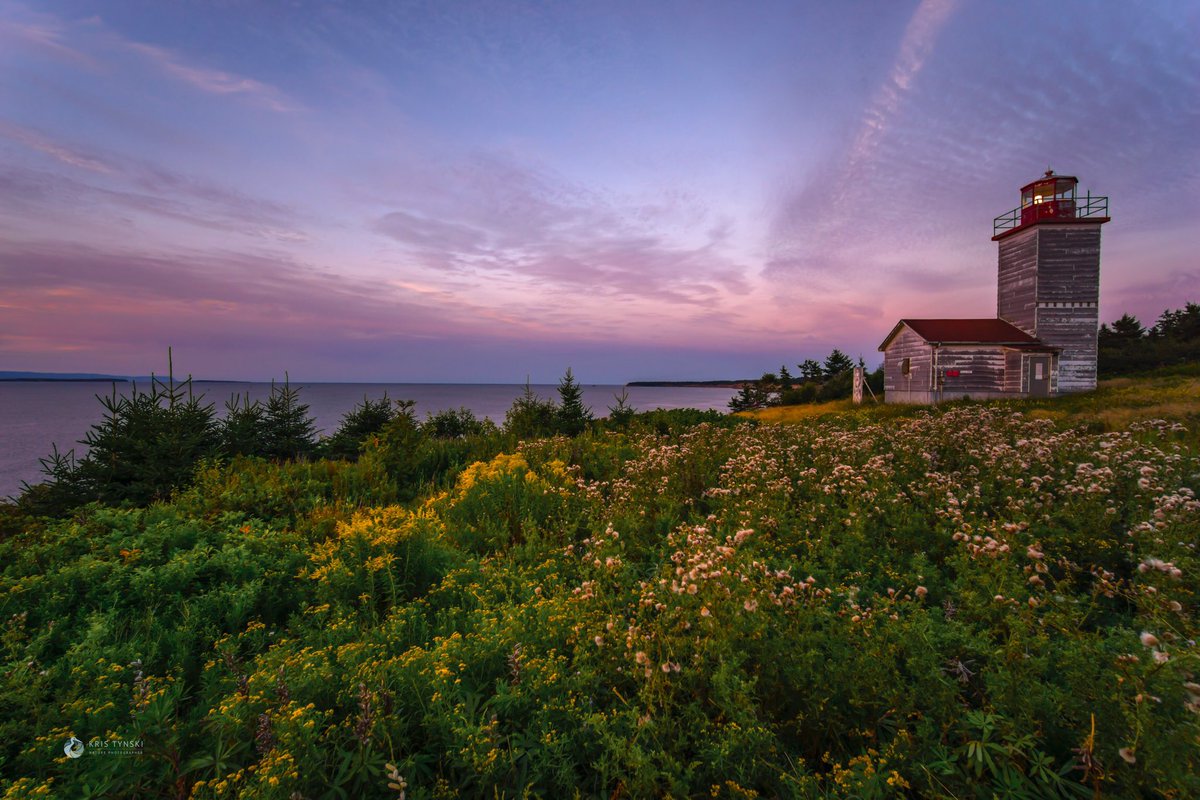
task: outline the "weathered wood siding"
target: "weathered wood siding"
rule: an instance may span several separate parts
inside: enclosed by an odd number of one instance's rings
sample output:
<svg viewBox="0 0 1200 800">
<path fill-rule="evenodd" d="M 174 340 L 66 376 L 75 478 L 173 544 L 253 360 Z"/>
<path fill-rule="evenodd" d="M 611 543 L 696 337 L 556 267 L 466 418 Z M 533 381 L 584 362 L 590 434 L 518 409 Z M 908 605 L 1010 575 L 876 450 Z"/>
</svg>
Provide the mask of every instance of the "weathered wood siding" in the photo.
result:
<svg viewBox="0 0 1200 800">
<path fill-rule="evenodd" d="M 1059 392 L 1087 391 L 1096 387 L 1100 242 L 1100 225 L 1042 225 L 1037 227 L 1037 311 L 1035 335 L 1045 343 L 1063 348 L 1058 362 L 1057 387 Z"/>
<path fill-rule="evenodd" d="M 927 402 L 932 385 L 931 346 L 905 325 L 892 341 L 884 352 L 884 380 L 885 402 Z M 910 370 L 908 376 L 902 373 L 903 358 L 910 358 Z"/>
<path fill-rule="evenodd" d="M 1017 393 L 1026 391 L 1023 380 L 1023 362 L 1021 350 L 1005 350 L 1005 366 L 1004 391 Z"/>
<path fill-rule="evenodd" d="M 1007 237 L 999 241 L 998 293 L 997 316 L 1035 336 L 1038 282 L 1038 226 Z"/>
<path fill-rule="evenodd" d="M 943 346 L 936 349 L 936 369 L 944 375 L 946 370 L 959 370 L 959 375 L 955 377 L 948 376 L 944 378 L 943 395 L 948 398 L 976 392 L 1004 392 L 1005 362 L 1005 351 L 1000 345 L 974 345 L 970 346 Z"/>
</svg>

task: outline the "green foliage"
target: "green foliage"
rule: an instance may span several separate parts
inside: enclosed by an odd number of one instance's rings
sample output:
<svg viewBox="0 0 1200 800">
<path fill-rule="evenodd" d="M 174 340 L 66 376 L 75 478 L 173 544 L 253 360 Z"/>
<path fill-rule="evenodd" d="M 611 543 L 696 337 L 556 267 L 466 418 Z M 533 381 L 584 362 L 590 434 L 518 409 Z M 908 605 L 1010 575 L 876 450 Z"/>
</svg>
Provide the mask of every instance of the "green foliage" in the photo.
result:
<svg viewBox="0 0 1200 800">
<path fill-rule="evenodd" d="M 555 414 L 557 432 L 570 436 L 578 435 L 589 427 L 593 419 L 593 414 L 591 408 L 584 405 L 582 401 L 582 389 L 575 379 L 569 366 L 557 387 L 559 402 Z"/>
<path fill-rule="evenodd" d="M 270 394 L 264 406 L 262 423 L 263 457 L 278 459 L 293 459 L 305 457 L 313 453 L 316 446 L 316 430 L 314 421 L 308 414 L 309 406 L 300 402 L 299 389 L 291 387 L 285 372 L 285 381 L 281 386 L 272 381 Z"/>
<path fill-rule="evenodd" d="M 823 376 L 824 372 L 821 363 L 813 359 L 807 359 L 798 365 L 800 372 L 801 378 L 805 380 L 818 380 Z"/>
<path fill-rule="evenodd" d="M 745 424 L 744 420 L 713 410 L 700 410 L 688 408 L 676 409 L 660 409 L 638 412 L 631 418 L 630 429 L 639 432 L 663 435 L 679 435 L 701 424 L 725 428 L 730 428 Z"/>
<path fill-rule="evenodd" d="M 816 402 L 821 385 L 817 380 L 806 380 L 784 392 L 780 396 L 780 405 L 795 405 Z"/>
<path fill-rule="evenodd" d="M 854 367 L 853 361 L 843 352 L 835 348 L 825 360 L 823 366 L 823 374 L 825 378 L 832 378 L 850 370 Z"/>
<path fill-rule="evenodd" d="M 1177 422 L 1139 422 L 1117 432 L 1055 427 L 1036 405 L 972 405 L 877 416 L 862 410 L 797 426 L 747 425 L 715 412 L 661 411 L 632 415 L 625 428 L 521 441 L 497 431 L 438 439 L 405 408 L 367 440 L 357 460 L 273 462 L 251 457 L 200 461 L 193 485 L 146 509 L 87 507 L 65 520 L 8 519 L 20 528 L 0 540 L 0 796 L 258 798 L 393 797 L 558 797 L 1027 798 L 1199 796 L 1200 787 L 1197 599 L 1200 595 L 1200 435 Z M 61 745 L 70 737 L 143 740 L 142 756 L 66 759 Z"/>
<path fill-rule="evenodd" d="M 412 401 L 391 401 L 385 393 L 381 399 L 373 400 L 366 397 L 343 416 L 341 423 L 333 435 L 323 440 L 319 448 L 321 455 L 331 458 L 353 459 L 357 457 L 363 442 L 373 435 L 380 432 L 398 411 L 411 408 Z"/>
<path fill-rule="evenodd" d="M 369 440 L 368 448 L 380 461 L 404 497 L 415 497 L 420 479 L 423 450 L 426 440 L 417 421 L 412 403 L 400 403 L 392 418 L 383 426 L 378 435 Z"/>
<path fill-rule="evenodd" d="M 1148 332 L 1136 317 L 1126 314 L 1109 326 L 1101 325 L 1098 337 L 1098 367 L 1101 377 L 1138 373 L 1164 367 L 1200 363 L 1200 304 L 1189 302 L 1181 309 L 1164 311 L 1154 326 Z"/>
<path fill-rule="evenodd" d="M 471 410 L 465 407 L 454 409 L 446 409 L 435 414 L 428 414 L 425 422 L 421 427 L 425 434 L 436 439 L 461 439 L 466 437 L 487 435 L 495 432 L 495 426 L 489 419 L 480 420 L 476 418 Z"/>
<path fill-rule="evenodd" d="M 628 391 L 623 387 L 620 395 L 613 394 L 617 405 L 607 407 L 610 413 L 606 421 L 606 426 L 610 429 L 623 431 L 628 429 L 637 412 L 628 402 Z"/>
<path fill-rule="evenodd" d="M 42 464 L 49 479 L 46 487 L 27 493 L 23 501 L 28 512 L 55 516 L 81 504 L 96 501 L 110 505 L 141 505 L 167 497 L 173 490 L 188 483 L 198 460 L 215 454 L 219 443 L 212 406 L 193 393 L 190 379 L 176 385 L 173 379 L 164 382 L 152 377 L 150 391 L 141 391 L 134 385 L 128 395 L 118 394 L 115 384 L 111 396 L 97 396 L 104 408 L 103 419 L 89 430 L 82 441 L 89 453 L 79 460 L 55 450 Z"/>
<path fill-rule="evenodd" d="M 1194 342 L 1200 339 L 1200 303 L 1188 302 L 1183 309 L 1165 310 L 1149 333 L 1152 338 L 1174 340 L 1180 342 Z"/>
<path fill-rule="evenodd" d="M 853 376 L 852 367 L 832 375 L 824 380 L 816 394 L 817 402 L 848 398 L 852 395 L 853 385 Z"/>
<path fill-rule="evenodd" d="M 225 404 L 226 413 L 219 423 L 219 434 L 221 442 L 221 452 L 230 457 L 242 455 L 256 456 L 266 453 L 267 444 L 265 434 L 265 410 L 262 403 L 257 400 L 251 401 L 248 392 L 240 398 L 234 395 Z"/>
<path fill-rule="evenodd" d="M 771 404 L 772 397 L 769 388 L 759 381 L 743 383 L 737 394 L 729 401 L 728 406 L 732 413 L 766 407 Z"/>
<path fill-rule="evenodd" d="M 530 439 L 553 434 L 557 428 L 557 405 L 551 400 L 545 400 L 539 397 L 527 381 L 521 396 L 516 399 L 506 414 L 503 430 L 518 439 Z"/>
<path fill-rule="evenodd" d="M 758 381 L 743 385 L 736 396 L 729 403 L 730 411 L 737 412 L 782 405 L 786 406 L 845 399 L 852 396 L 854 362 L 840 350 L 835 349 L 826 359 L 824 367 L 811 358 L 799 364 L 801 379 L 797 384 L 784 365 L 779 376 L 767 372 Z M 883 394 L 883 365 L 866 375 L 867 384 L 879 397 Z M 860 357 L 858 366 L 864 366 L 864 360 Z"/>
<path fill-rule="evenodd" d="M 1101 344 L 1107 344 L 1123 341 L 1137 340 L 1145 335 L 1146 331 L 1138 319 L 1127 313 L 1114 322 L 1110 330 L 1106 325 L 1101 325 L 1100 334 Z"/>
</svg>

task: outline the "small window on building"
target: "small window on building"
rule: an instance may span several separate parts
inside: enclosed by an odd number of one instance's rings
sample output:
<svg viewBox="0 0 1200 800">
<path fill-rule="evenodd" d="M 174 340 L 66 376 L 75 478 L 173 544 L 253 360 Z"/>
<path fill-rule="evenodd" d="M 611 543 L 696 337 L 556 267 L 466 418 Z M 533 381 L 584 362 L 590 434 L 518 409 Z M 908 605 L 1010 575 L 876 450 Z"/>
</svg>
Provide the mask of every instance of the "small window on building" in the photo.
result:
<svg viewBox="0 0 1200 800">
<path fill-rule="evenodd" d="M 1044 363 L 1040 361 L 1036 361 L 1034 365 L 1034 380 L 1044 380 Z"/>
<path fill-rule="evenodd" d="M 902 359 L 901 364 L 901 373 L 906 376 L 910 375 L 911 371 L 911 359 L 907 357 Z"/>
</svg>

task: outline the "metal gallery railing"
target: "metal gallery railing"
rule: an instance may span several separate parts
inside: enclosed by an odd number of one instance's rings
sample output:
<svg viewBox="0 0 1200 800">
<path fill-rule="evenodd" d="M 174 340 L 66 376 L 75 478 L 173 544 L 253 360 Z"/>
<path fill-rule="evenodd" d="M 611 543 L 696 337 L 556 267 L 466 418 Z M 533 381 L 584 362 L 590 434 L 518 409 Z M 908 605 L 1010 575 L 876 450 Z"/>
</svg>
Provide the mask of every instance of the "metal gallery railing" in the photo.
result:
<svg viewBox="0 0 1200 800">
<path fill-rule="evenodd" d="M 1089 194 L 1082 197 L 1053 199 L 1016 208 L 994 219 L 994 236 L 1036 221 L 1096 218 L 1108 216 L 1108 196 L 1093 196 Z"/>
</svg>

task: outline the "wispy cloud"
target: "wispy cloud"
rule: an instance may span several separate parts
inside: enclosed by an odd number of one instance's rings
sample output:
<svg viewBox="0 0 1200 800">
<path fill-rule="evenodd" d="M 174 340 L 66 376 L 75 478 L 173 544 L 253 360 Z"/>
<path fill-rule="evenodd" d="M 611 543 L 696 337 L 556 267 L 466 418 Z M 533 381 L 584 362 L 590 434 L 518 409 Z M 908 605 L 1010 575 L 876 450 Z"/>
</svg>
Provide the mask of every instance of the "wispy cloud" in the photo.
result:
<svg viewBox="0 0 1200 800">
<path fill-rule="evenodd" d="M 879 88 L 866 112 L 858 134 L 847 156 L 846 172 L 853 174 L 863 162 L 872 156 L 894 117 L 925 63 L 943 27 L 956 7 L 958 0 L 922 0 L 909 22 L 900 44 L 898 56 L 887 78 Z"/>
<path fill-rule="evenodd" d="M 170 48 L 129 38 L 106 24 L 97 16 L 82 20 L 66 20 L 52 14 L 33 11 L 20 5 L 10 4 L 0 10 L 0 43 L 6 39 L 34 47 L 59 59 L 82 65 L 93 72 L 111 68 L 112 51 L 131 53 L 148 62 L 163 74 L 206 94 L 237 97 L 260 107 L 279 112 L 292 112 L 300 109 L 300 105 L 278 88 L 257 79 L 199 63 Z"/>
<path fill-rule="evenodd" d="M 0 281 L 17 310 L 6 312 L 0 324 L 0 334 L 11 337 L 27 333 L 67 344 L 89 342 L 132 345 L 140 335 L 162 340 L 176 334 L 194 340 L 213 338 L 231 342 L 240 337 L 308 341 L 327 336 L 363 341 L 384 337 L 433 335 L 478 332 L 494 321 L 494 315 L 457 298 L 408 291 L 389 282 L 343 276 L 330 269 L 303 265 L 285 257 L 210 251 L 155 252 L 42 241 L 0 244 Z M 508 319 L 509 324 L 520 329 L 520 320 Z"/>
<path fill-rule="evenodd" d="M 374 221 L 371 226 L 373 230 L 408 246 L 458 254 L 480 254 L 487 238 L 482 231 L 470 226 L 426 217 L 404 211 L 393 211 Z"/>
<path fill-rule="evenodd" d="M 896 59 L 865 110 L 857 132 L 847 148 L 812 177 L 803 188 L 785 201 L 774 223 L 777 253 L 767 273 L 778 272 L 781 265 L 799 264 L 816 250 L 831 250 L 841 243 L 845 226 L 861 219 L 873 160 L 934 47 L 940 33 L 956 7 L 958 0 L 922 0 L 907 25 L 899 45 Z M 806 252 L 797 255 L 796 248 Z"/>
<path fill-rule="evenodd" d="M 17 10 L 24 19 L 0 18 L 0 42 L 6 39 L 23 43 L 37 48 L 57 58 L 93 69 L 98 68 L 99 64 L 93 57 L 67 43 L 67 31 L 61 20 L 49 14 L 36 14 L 20 7 L 0 8 L 0 13 Z"/>
<path fill-rule="evenodd" d="M 81 151 L 56 141 L 36 131 L 0 119 L 0 136 L 19 143 L 50 156 L 64 164 L 94 172 L 108 174 L 113 171 L 111 167 L 100 159 L 87 155 Z"/>
<path fill-rule="evenodd" d="M 402 183 L 411 187 L 404 200 L 426 210 L 419 214 L 411 207 L 391 212 L 370 222 L 370 229 L 396 242 L 426 267 L 441 272 L 464 272 L 523 280 L 537 293 L 546 296 L 560 291 L 583 292 L 586 299 L 642 299 L 674 305 L 704 305 L 723 294 L 748 293 L 747 268 L 724 250 L 730 231 L 727 219 L 710 222 L 708 213 L 697 213 L 693 198 L 663 198 L 655 205 L 604 195 L 568 182 L 547 171 L 493 155 L 444 166 L 433 176 L 419 170 Z M 673 203 L 684 203 L 687 221 L 675 226 L 671 208 Z"/>
<path fill-rule="evenodd" d="M 184 223 L 200 229 L 241 234 L 255 240 L 295 243 L 308 241 L 309 236 L 301 227 L 301 215 L 296 209 L 143 163 L 111 161 L 102 180 L 90 181 L 87 175 L 59 174 L 53 171 L 0 164 L 0 185 L 19 189 L 20 193 L 0 198 L 0 207 L 17 220 L 23 219 L 39 225 L 52 218 L 75 219 L 85 214 L 89 222 L 113 218 L 118 212 L 139 218 L 147 216 Z"/>
<path fill-rule="evenodd" d="M 279 112 L 289 112 L 299 110 L 299 105 L 285 97 L 279 89 L 257 80 L 225 71 L 189 63 L 179 54 L 163 47 L 130 40 L 113 33 L 113 41 L 129 51 L 142 55 L 166 74 L 189 85 L 198 90 L 210 94 L 242 97 L 255 104 Z"/>
</svg>

